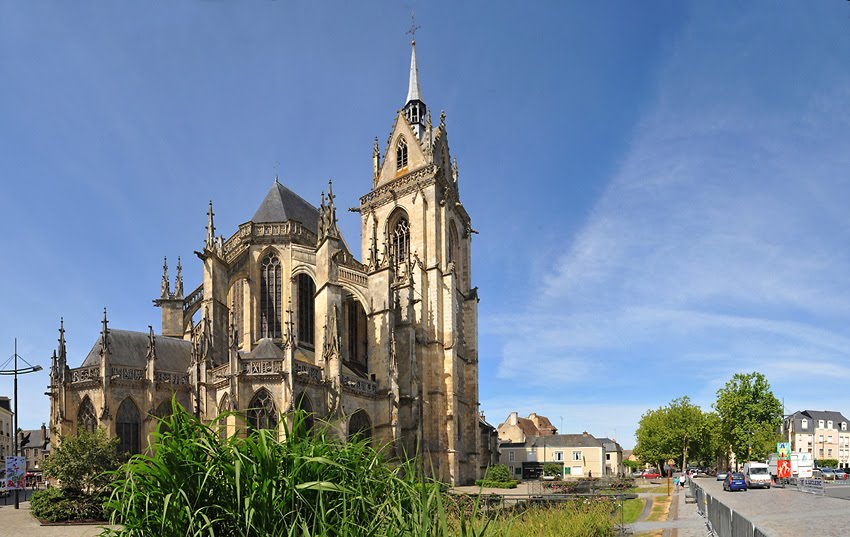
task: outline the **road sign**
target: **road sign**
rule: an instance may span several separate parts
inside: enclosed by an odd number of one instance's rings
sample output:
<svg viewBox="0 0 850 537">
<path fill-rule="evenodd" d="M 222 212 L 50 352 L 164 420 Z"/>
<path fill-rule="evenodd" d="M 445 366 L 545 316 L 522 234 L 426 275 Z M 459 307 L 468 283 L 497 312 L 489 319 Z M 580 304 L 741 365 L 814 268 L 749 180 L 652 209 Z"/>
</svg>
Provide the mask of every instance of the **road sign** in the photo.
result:
<svg viewBox="0 0 850 537">
<path fill-rule="evenodd" d="M 779 459 L 785 459 L 789 458 L 790 448 L 790 443 L 785 442 L 777 443 L 777 453 Z"/>
<path fill-rule="evenodd" d="M 786 479 L 791 477 L 791 461 L 788 459 L 781 459 L 776 461 L 777 467 L 777 478 L 786 478 Z"/>
</svg>

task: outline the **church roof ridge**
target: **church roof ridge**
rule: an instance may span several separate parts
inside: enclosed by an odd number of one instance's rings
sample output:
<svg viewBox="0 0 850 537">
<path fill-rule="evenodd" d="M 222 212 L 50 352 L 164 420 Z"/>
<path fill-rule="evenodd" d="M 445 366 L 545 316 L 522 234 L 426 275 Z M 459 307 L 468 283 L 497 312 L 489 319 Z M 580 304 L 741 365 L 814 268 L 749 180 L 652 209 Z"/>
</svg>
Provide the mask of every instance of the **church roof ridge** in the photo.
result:
<svg viewBox="0 0 850 537">
<path fill-rule="evenodd" d="M 276 176 L 276 180 L 250 221 L 256 223 L 284 222 L 288 220 L 294 220 L 299 222 L 312 232 L 317 233 L 319 213 L 317 208 L 296 193 L 280 183 Z"/>
<path fill-rule="evenodd" d="M 110 328 L 108 333 L 109 345 L 112 352 L 108 360 L 111 365 L 135 368 L 146 368 L 150 332 L 134 331 Z M 182 372 L 186 371 L 190 363 L 192 342 L 186 340 L 169 337 L 157 337 L 155 341 L 157 356 L 157 368 L 165 371 Z M 100 365 L 101 357 L 102 337 L 98 338 L 80 367 L 92 367 Z"/>
</svg>

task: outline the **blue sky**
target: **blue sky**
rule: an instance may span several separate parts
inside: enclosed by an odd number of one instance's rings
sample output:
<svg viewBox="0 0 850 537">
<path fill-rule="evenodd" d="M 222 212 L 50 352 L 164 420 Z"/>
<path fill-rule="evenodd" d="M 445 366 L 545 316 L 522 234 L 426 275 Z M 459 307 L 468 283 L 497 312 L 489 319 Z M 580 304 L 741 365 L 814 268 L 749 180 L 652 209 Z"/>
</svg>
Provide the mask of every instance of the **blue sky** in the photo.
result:
<svg viewBox="0 0 850 537">
<path fill-rule="evenodd" d="M 79 365 L 98 335 L 104 305 L 112 327 L 139 330 L 159 326 L 159 312 L 149 302 L 159 294 L 162 257 L 183 257 L 188 289 L 200 282 L 200 265 L 192 253 L 202 245 L 207 201 L 213 199 L 218 230 L 228 236 L 251 216 L 272 183 L 277 160 L 282 182 L 315 204 L 331 177 L 340 207 L 354 206 L 370 186 L 372 139 L 384 141 L 407 92 L 410 11 L 416 7 L 418 58 L 423 98 L 434 112 L 446 110 L 450 145 L 459 162 L 461 197 L 479 233 L 473 240 L 473 280 L 480 289 L 480 395 L 482 409 L 496 425 L 512 411 L 544 413 L 563 431 L 615 437 L 629 448 L 641 413 L 685 394 L 708 409 L 716 391 L 734 372 L 762 370 L 789 411 L 806 408 L 850 411 L 850 398 L 842 388 L 850 379 L 850 217 L 850 6 L 845 2 L 429 2 L 180 2 L 124 3 L 0 2 L 0 116 L 1 236 L 0 362 L 13 353 L 13 337 L 27 361 L 47 366 L 64 315 L 72 366 Z M 49 416 L 43 373 L 21 378 L 21 427 L 36 427 Z M 339 223 L 350 245 L 359 249 L 359 218 L 343 211 Z M 12 393 L 11 379 L 0 376 L 0 393 Z"/>
</svg>

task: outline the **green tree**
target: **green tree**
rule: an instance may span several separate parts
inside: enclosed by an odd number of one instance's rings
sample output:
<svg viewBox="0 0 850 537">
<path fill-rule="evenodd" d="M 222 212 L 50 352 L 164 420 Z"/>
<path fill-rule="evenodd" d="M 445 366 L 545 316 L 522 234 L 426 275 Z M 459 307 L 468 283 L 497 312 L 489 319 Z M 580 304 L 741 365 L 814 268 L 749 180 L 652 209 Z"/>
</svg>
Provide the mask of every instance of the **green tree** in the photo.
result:
<svg viewBox="0 0 850 537">
<path fill-rule="evenodd" d="M 79 490 L 89 494 L 95 493 L 101 490 L 112 481 L 112 476 L 104 473 L 118 468 L 122 462 L 117 452 L 118 438 L 108 438 L 104 429 L 98 429 L 94 432 L 82 431 L 76 436 L 63 437 L 57 447 L 44 463 L 44 472 L 47 476 L 59 479 L 62 489 Z"/>
<path fill-rule="evenodd" d="M 694 450 L 705 444 L 709 436 L 706 426 L 705 414 L 699 407 L 691 403 L 687 395 L 672 401 L 665 407 L 647 411 L 642 417 L 636 435 L 637 441 L 634 452 L 641 460 L 655 464 L 661 468 L 668 459 L 680 460 L 682 467 L 686 466 L 689 456 L 694 454 Z"/>
<path fill-rule="evenodd" d="M 735 455 L 737 461 L 765 459 L 774 450 L 782 417 L 782 407 L 780 401 L 775 397 L 765 376 L 757 371 L 747 374 L 737 373 L 718 391 L 714 407 L 719 415 L 722 437 Z"/>
</svg>

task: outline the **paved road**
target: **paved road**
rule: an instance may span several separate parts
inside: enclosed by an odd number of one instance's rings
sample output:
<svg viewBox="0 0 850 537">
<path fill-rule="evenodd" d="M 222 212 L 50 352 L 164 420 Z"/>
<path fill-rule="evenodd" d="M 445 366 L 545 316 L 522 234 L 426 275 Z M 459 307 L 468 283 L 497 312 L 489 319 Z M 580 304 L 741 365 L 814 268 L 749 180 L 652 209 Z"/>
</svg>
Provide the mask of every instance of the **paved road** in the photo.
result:
<svg viewBox="0 0 850 537">
<path fill-rule="evenodd" d="M 746 492 L 726 492 L 722 490 L 722 483 L 710 478 L 696 479 L 696 484 L 728 507 L 738 512 L 772 537 L 798 537 L 804 535 L 823 537 L 844 537 L 850 534 L 850 525 L 845 516 L 849 507 L 847 501 L 839 498 L 800 493 L 793 487 L 782 489 L 774 487 L 767 489 L 753 489 Z"/>
<path fill-rule="evenodd" d="M 12 504 L 6 505 L 0 504 L 0 537 L 92 537 L 100 535 L 102 527 L 94 525 L 48 526 L 41 526 L 37 520 L 30 515 L 29 501 L 20 503 L 20 509 L 15 510 Z"/>
</svg>

